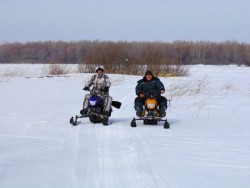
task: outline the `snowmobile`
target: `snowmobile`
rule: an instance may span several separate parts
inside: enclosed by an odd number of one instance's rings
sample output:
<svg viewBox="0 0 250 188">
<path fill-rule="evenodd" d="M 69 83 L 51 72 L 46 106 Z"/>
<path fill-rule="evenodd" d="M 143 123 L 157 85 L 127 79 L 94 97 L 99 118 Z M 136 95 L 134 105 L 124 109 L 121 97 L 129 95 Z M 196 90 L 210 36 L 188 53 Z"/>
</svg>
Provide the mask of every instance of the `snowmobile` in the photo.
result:
<svg viewBox="0 0 250 188">
<path fill-rule="evenodd" d="M 134 117 L 132 121 L 131 122 L 131 127 L 135 127 L 137 126 L 136 121 L 138 120 L 142 120 L 145 125 L 157 125 L 159 121 L 163 121 L 164 123 L 164 128 L 167 129 L 171 126 L 169 124 L 166 117 L 166 119 L 163 119 L 160 115 L 158 104 L 157 105 L 156 95 L 151 94 L 147 94 L 146 97 L 146 98 L 143 111 L 141 117 L 137 118 Z M 167 107 L 170 106 L 170 100 L 167 100 Z"/>
<path fill-rule="evenodd" d="M 74 126 L 78 125 L 82 122 L 78 121 L 76 121 L 80 118 L 89 118 L 90 122 L 95 123 L 101 123 L 104 125 L 108 125 L 108 119 L 111 115 L 112 111 L 112 106 L 111 108 L 109 112 L 108 117 L 103 115 L 103 106 L 104 106 L 103 102 L 100 97 L 101 96 L 93 95 L 89 98 L 88 103 L 87 113 L 83 115 L 76 115 L 74 119 L 73 115 L 70 119 L 70 124 L 72 124 Z M 114 107 L 119 109 L 121 107 L 121 103 L 118 101 L 112 101 L 112 104 L 110 104 Z"/>
</svg>

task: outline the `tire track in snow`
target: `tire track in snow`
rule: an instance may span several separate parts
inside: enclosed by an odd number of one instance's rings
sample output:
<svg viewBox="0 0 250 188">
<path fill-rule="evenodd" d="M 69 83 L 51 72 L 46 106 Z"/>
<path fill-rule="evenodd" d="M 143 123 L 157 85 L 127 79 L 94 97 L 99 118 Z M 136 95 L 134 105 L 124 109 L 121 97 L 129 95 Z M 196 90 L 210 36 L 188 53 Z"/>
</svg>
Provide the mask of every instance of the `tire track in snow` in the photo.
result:
<svg viewBox="0 0 250 188">
<path fill-rule="evenodd" d="M 81 134 L 82 141 L 86 139 L 88 143 L 90 138 L 92 139 L 90 146 L 87 151 L 89 156 L 84 158 L 83 155 L 78 156 L 78 160 L 85 160 L 85 165 L 86 163 L 91 164 L 84 167 L 86 168 L 81 172 L 82 178 L 78 178 L 80 186 L 80 182 L 86 187 L 104 187 L 111 188 L 122 187 L 125 185 L 128 187 L 140 187 L 144 188 L 155 187 L 160 187 L 154 177 L 155 176 L 153 172 L 146 156 L 145 151 L 141 149 L 141 142 L 131 134 L 132 129 L 130 127 L 118 126 L 113 126 L 113 125 L 106 127 L 98 124 L 96 125 L 87 125 L 82 132 L 86 132 L 84 139 Z M 83 145 L 80 145 L 80 150 L 84 150 Z M 79 161 L 78 166 L 84 164 Z M 87 132 L 92 128 L 92 132 Z M 84 143 L 80 140 L 80 144 Z"/>
<path fill-rule="evenodd" d="M 73 130 L 72 128 L 71 130 L 72 127 L 69 128 L 71 132 L 70 131 L 69 138 L 66 139 L 71 141 L 69 142 L 67 142 L 67 147 L 66 145 L 65 151 L 66 151 L 70 152 L 67 154 L 70 156 L 70 160 L 69 175 L 70 175 L 73 182 L 72 181 L 72 186 L 73 188 L 77 188 L 77 179 L 76 170 L 78 158 L 79 148 L 79 137 L 80 127 L 76 127 L 75 126 Z"/>
<path fill-rule="evenodd" d="M 153 177 L 157 183 L 159 188 L 171 187 L 172 188 L 178 188 L 183 187 L 187 188 L 190 186 L 185 183 L 182 184 L 182 177 L 179 172 L 177 168 L 173 167 L 173 166 L 171 162 L 175 159 L 175 163 L 179 166 L 183 165 L 181 160 L 176 160 L 178 158 L 175 154 L 171 152 L 171 148 L 162 147 L 162 143 L 165 143 L 159 140 L 159 134 L 154 135 L 156 136 L 151 136 L 155 134 L 154 133 L 150 133 L 151 132 L 151 128 L 156 128 L 153 126 L 154 127 L 149 127 L 149 132 L 147 133 L 151 135 L 149 136 L 151 137 L 145 138 L 140 135 L 142 134 L 136 135 L 139 136 L 139 140 L 141 140 L 142 144 L 141 148 L 143 148 L 144 152 L 152 171 Z M 164 128 L 162 131 L 166 131 L 165 132 L 161 134 L 164 135 L 165 139 L 169 139 L 170 134 L 168 129 L 167 132 Z M 162 156 L 167 156 L 167 160 L 166 158 L 162 158 Z M 152 145 L 153 141 L 155 143 Z M 162 149 L 167 148 L 164 150 Z M 157 149 L 160 148 L 160 150 Z"/>
<path fill-rule="evenodd" d="M 144 183 L 143 187 L 154 187 L 159 188 L 160 186 L 153 169 L 149 161 L 147 153 L 144 148 L 143 143 L 141 140 L 141 138 L 137 135 L 135 130 L 131 130 L 134 131 L 133 137 L 130 136 L 132 150 L 134 151 L 134 155 L 136 156 L 139 169 L 140 169 L 143 171 L 144 175 L 144 177 L 139 177 L 142 178 L 145 184 Z"/>
<path fill-rule="evenodd" d="M 96 132 L 96 126 L 87 124 L 85 125 L 81 125 L 70 128 L 70 132 L 68 140 L 71 140 L 67 144 L 65 150 L 69 154 L 67 154 L 70 160 L 69 174 L 72 180 L 72 187 L 78 188 L 87 187 L 85 188 L 95 187 L 99 184 L 96 177 L 96 169 L 98 154 Z"/>
<path fill-rule="evenodd" d="M 156 127 L 153 127 L 148 127 L 148 130 L 144 129 L 142 134 L 135 132 L 133 136 L 135 138 L 135 142 L 139 142 L 140 147 L 138 148 L 141 154 L 141 156 L 147 164 L 145 165 L 148 167 L 148 171 L 151 176 L 154 180 L 155 183 L 153 187 L 162 188 L 168 187 L 175 188 L 185 187 L 186 188 L 191 187 L 195 184 L 192 183 L 203 185 L 203 180 L 198 177 L 183 176 L 182 166 L 186 166 L 183 164 L 185 163 L 179 155 L 178 150 L 175 152 L 174 146 L 176 146 L 167 141 L 172 139 L 171 133 L 165 131 L 160 135 L 158 131 L 154 131 Z M 162 158 L 162 156 L 166 156 L 168 158 Z M 149 135 L 149 137 L 145 137 L 145 135 Z M 165 139 L 161 139 L 163 135 Z M 153 129 L 150 128 L 155 128 Z M 143 130 L 138 130 L 141 131 Z"/>
</svg>

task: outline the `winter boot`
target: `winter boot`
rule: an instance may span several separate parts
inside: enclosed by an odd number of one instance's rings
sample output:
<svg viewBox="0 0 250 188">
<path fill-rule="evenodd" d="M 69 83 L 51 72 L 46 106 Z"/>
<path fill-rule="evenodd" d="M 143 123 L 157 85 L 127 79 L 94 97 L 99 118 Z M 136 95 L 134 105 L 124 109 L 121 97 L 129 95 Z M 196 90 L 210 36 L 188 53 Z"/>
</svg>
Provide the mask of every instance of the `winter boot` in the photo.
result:
<svg viewBox="0 0 250 188">
<path fill-rule="evenodd" d="M 165 117 L 166 115 L 166 109 L 163 107 L 162 106 L 159 110 L 159 116 L 161 117 Z"/>
<path fill-rule="evenodd" d="M 104 126 L 108 125 L 109 118 L 107 117 L 109 116 L 104 116 L 101 118 L 101 122 Z"/>
<path fill-rule="evenodd" d="M 107 111 L 103 111 L 102 115 L 108 117 L 109 116 L 109 112 Z"/>
<path fill-rule="evenodd" d="M 86 115 L 87 113 L 87 109 L 85 109 L 83 108 L 80 112 L 81 115 Z"/>
<path fill-rule="evenodd" d="M 143 111 L 139 109 L 136 110 L 136 115 L 139 117 L 143 117 Z"/>
</svg>

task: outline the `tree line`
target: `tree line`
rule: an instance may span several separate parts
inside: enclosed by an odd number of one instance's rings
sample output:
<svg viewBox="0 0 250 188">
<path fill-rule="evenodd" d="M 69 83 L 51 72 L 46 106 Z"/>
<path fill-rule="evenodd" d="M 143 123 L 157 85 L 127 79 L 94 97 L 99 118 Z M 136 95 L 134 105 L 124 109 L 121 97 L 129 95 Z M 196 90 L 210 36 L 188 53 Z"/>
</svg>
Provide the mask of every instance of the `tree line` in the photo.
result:
<svg viewBox="0 0 250 188">
<path fill-rule="evenodd" d="M 109 71 L 118 72 L 122 73 L 126 70 L 130 70 L 132 74 L 137 71 L 143 66 L 146 66 L 152 69 L 156 67 L 170 65 L 191 65 L 196 64 L 219 65 L 227 65 L 229 64 L 244 65 L 250 66 L 250 45 L 245 43 L 240 43 L 236 41 L 228 41 L 219 43 L 202 41 L 198 42 L 176 41 L 170 43 L 160 42 L 132 42 L 120 41 L 116 42 L 110 41 L 73 41 L 69 42 L 59 41 L 47 41 L 45 42 L 34 42 L 20 43 L 16 42 L 12 43 L 4 43 L 0 45 L 0 63 L 32 63 L 41 64 L 80 64 L 91 65 L 102 64 L 106 66 Z"/>
</svg>

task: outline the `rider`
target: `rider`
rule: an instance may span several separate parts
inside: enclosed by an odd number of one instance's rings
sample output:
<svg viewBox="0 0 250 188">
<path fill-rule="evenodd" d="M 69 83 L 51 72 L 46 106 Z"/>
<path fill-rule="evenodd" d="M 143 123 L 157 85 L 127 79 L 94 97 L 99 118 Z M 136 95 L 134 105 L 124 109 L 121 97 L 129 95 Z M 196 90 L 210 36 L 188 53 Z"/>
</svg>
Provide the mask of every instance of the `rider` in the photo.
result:
<svg viewBox="0 0 250 188">
<path fill-rule="evenodd" d="M 142 79 L 138 81 L 135 89 L 137 97 L 135 99 L 134 103 L 134 107 L 136 111 L 136 115 L 139 117 L 142 117 L 143 115 L 143 106 L 145 102 L 146 98 L 145 96 L 149 93 L 157 94 L 156 95 L 156 99 L 159 105 L 159 113 L 160 117 L 165 117 L 166 115 L 167 103 L 167 99 L 163 96 L 160 95 L 166 92 L 163 84 L 160 80 L 160 79 L 154 76 L 152 72 L 153 71 L 148 70 L 145 72 L 145 75 Z"/>
<path fill-rule="evenodd" d="M 104 75 L 105 69 L 103 65 L 98 65 L 95 69 L 96 74 L 92 75 L 89 81 L 86 83 L 84 88 L 82 89 L 86 91 L 90 91 L 90 92 L 90 94 L 86 94 L 85 97 L 82 110 L 80 112 L 81 115 L 83 115 L 87 114 L 88 106 L 88 99 L 93 95 L 98 95 L 104 102 L 103 114 L 101 115 L 108 116 L 111 108 L 112 101 L 112 97 L 110 96 L 109 95 L 109 89 L 111 85 L 111 83 L 108 76 L 105 73 Z M 90 90 L 90 87 L 93 85 L 92 89 Z"/>
</svg>

